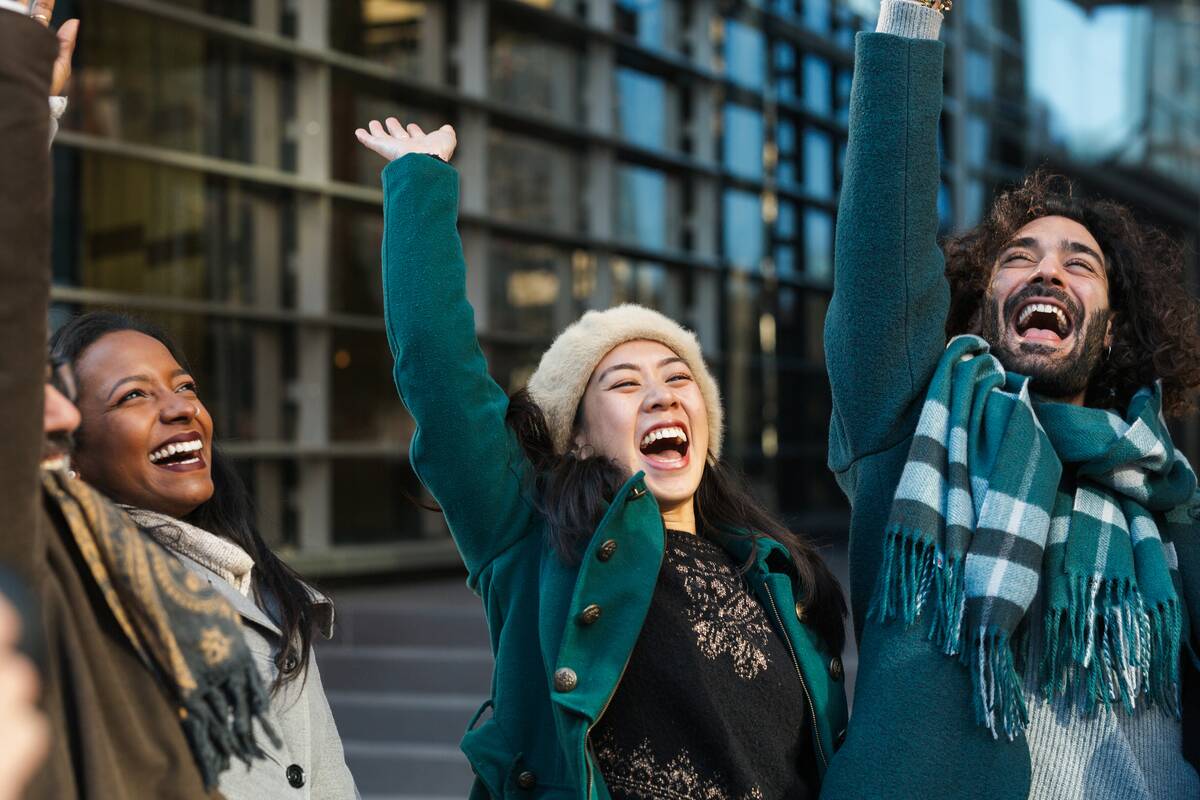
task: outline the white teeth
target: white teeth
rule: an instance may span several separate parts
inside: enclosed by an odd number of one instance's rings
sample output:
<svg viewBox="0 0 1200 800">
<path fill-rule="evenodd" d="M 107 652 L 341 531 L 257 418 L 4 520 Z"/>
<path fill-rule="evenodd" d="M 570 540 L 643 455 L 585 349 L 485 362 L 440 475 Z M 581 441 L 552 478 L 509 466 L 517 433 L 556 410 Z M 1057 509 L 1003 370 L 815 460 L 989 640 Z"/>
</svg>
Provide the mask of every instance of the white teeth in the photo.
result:
<svg viewBox="0 0 1200 800">
<path fill-rule="evenodd" d="M 1017 320 L 1017 324 L 1024 324 L 1033 313 L 1037 312 L 1054 314 L 1058 321 L 1060 330 L 1064 332 L 1068 329 L 1067 317 L 1061 309 L 1053 305 L 1042 303 L 1034 303 L 1026 306 L 1021 312 Z"/>
<path fill-rule="evenodd" d="M 651 431 L 645 435 L 641 442 L 640 446 L 644 448 L 653 442 L 665 438 L 676 438 L 680 439 L 684 442 L 688 442 L 686 434 L 681 427 L 675 426 L 658 429 Z"/>
<path fill-rule="evenodd" d="M 204 443 L 199 439 L 170 444 L 150 454 L 149 459 L 152 463 L 156 463 L 168 457 L 179 453 L 194 452 L 202 449 Z M 180 463 L 193 463 L 199 460 L 197 457 Z"/>
</svg>

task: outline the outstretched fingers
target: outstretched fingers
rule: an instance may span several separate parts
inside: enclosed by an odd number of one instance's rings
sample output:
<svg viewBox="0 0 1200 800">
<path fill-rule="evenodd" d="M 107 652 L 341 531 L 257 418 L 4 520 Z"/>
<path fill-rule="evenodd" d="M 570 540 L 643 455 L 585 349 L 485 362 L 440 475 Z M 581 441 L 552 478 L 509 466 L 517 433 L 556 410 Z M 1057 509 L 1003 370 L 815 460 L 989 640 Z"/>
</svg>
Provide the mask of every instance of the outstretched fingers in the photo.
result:
<svg viewBox="0 0 1200 800">
<path fill-rule="evenodd" d="M 388 132 L 392 135 L 403 140 L 409 138 L 409 134 L 405 130 L 404 126 L 400 123 L 398 119 L 394 117 L 388 117 L 385 122 Z"/>
</svg>

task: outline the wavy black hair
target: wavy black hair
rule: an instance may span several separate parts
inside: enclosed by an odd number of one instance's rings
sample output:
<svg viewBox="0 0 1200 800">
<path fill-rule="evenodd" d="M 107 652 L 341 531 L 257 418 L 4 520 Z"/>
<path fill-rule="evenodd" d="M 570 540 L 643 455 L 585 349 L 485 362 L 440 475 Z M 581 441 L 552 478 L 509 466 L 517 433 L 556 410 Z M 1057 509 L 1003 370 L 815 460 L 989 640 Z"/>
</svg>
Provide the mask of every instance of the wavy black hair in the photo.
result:
<svg viewBox="0 0 1200 800">
<path fill-rule="evenodd" d="M 229 540 L 241 547 L 254 561 L 254 590 L 260 607 L 269 607 L 277 618 L 285 645 L 276 656 L 277 676 L 271 688 L 273 694 L 283 685 L 307 674 L 316 617 L 312 595 L 299 575 L 270 549 L 257 530 L 250 493 L 229 459 L 213 442 L 211 472 L 214 487 L 213 496 L 186 516 L 183 521 Z M 162 344 L 183 369 L 191 371 L 184 354 L 164 330 L 146 321 L 121 313 L 98 311 L 77 316 L 66 323 L 50 338 L 51 357 L 74 364 L 89 347 L 108 334 L 131 331 L 153 338 Z M 146 531 L 170 548 L 171 531 L 150 528 Z M 76 433 L 76 448 L 86 446 L 87 432 L 81 427 Z M 298 666 L 290 671 L 283 667 L 293 655 Z"/>
</svg>

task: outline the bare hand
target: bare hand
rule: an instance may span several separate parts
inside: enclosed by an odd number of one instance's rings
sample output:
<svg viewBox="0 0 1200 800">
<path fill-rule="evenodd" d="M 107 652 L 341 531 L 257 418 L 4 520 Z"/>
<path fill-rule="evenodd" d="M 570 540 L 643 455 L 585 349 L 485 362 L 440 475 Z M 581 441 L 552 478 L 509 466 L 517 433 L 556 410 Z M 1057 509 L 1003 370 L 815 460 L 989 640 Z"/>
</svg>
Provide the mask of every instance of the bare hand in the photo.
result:
<svg viewBox="0 0 1200 800">
<path fill-rule="evenodd" d="M 374 119 L 370 122 L 367 130 L 360 128 L 355 131 L 356 136 L 363 145 L 391 162 L 409 153 L 420 153 L 431 154 L 449 163 L 457 144 L 456 133 L 450 125 L 444 125 L 435 131 L 427 134 L 415 123 L 411 123 L 405 127 L 394 117 L 388 117 L 385 125 Z"/>
<path fill-rule="evenodd" d="M 36 707 L 39 683 L 35 669 L 29 660 L 14 648 L 20 634 L 20 618 L 8 602 L 0 595 L 0 741 L 4 741 L 0 753 L 0 800 L 16 800 L 24 795 L 25 786 L 41 764 L 49 749 L 50 740 L 48 723 Z"/>
<path fill-rule="evenodd" d="M 50 91 L 51 96 L 62 95 L 71 74 L 71 62 L 79 28 L 79 19 L 71 19 L 62 24 L 57 32 L 59 51 L 53 66 Z M 48 29 L 53 13 L 56 0 L 34 0 L 30 15 Z"/>
</svg>

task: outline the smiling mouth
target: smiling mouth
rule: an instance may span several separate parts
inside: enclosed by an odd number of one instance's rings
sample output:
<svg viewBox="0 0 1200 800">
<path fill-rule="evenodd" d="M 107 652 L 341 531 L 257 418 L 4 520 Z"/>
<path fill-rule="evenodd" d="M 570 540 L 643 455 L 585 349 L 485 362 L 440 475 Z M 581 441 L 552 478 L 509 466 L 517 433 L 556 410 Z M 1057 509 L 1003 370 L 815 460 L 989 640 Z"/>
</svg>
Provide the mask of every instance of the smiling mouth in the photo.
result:
<svg viewBox="0 0 1200 800">
<path fill-rule="evenodd" d="M 183 441 L 174 442 L 164 445 L 149 454 L 148 458 L 151 464 L 161 468 L 176 472 L 184 472 L 203 468 L 205 464 L 203 453 L 204 444 L 202 438 L 196 438 Z"/>
<path fill-rule="evenodd" d="M 653 466 L 665 469 L 677 469 L 687 465 L 690 445 L 685 431 L 680 425 L 666 425 L 647 432 L 640 442 L 639 449 L 646 461 Z"/>
<path fill-rule="evenodd" d="M 1021 305 L 1013 317 L 1012 326 L 1018 336 L 1025 340 L 1049 344 L 1057 344 L 1068 338 L 1074 331 L 1074 323 L 1069 312 L 1056 304 L 1047 302 L 1043 299 L 1035 298 Z"/>
</svg>

